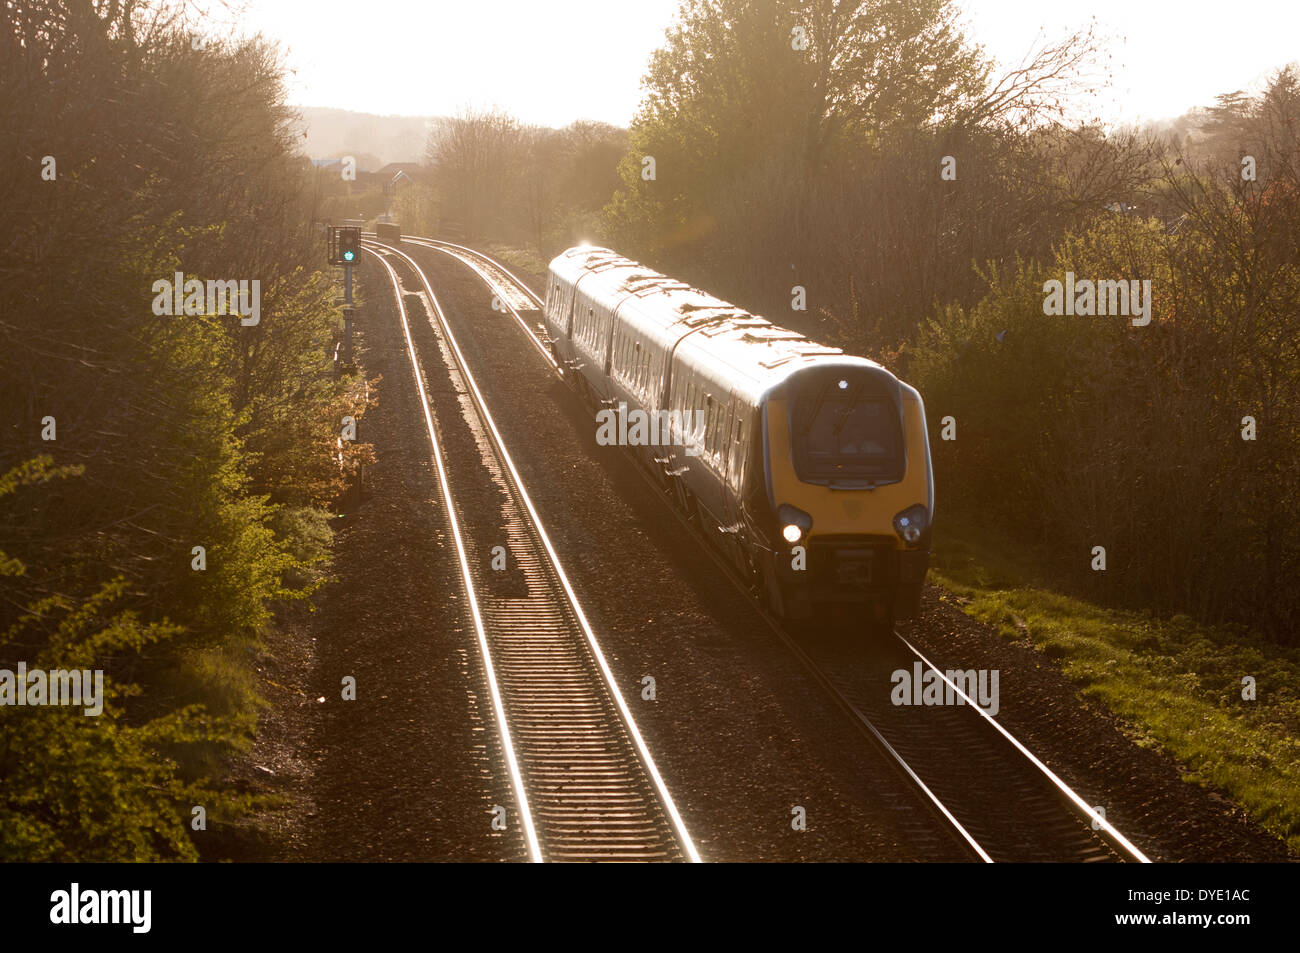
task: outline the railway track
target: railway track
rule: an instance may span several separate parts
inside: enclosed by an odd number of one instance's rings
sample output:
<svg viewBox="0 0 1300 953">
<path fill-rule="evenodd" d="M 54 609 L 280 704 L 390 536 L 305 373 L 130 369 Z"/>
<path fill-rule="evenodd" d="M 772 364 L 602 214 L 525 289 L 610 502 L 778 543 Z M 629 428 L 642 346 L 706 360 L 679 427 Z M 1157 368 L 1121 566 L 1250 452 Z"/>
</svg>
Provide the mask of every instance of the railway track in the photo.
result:
<svg viewBox="0 0 1300 953">
<path fill-rule="evenodd" d="M 700 861 L 697 851 L 608 666 L 599 645 L 423 271 L 415 261 L 399 250 L 367 240 L 362 247 L 382 265 L 391 281 L 418 390 L 449 525 L 529 855 L 533 861 Z M 441 354 L 421 364 L 409 311 L 419 303 Z M 480 528 L 491 524 L 504 553 L 494 550 Z M 437 369 L 445 370 L 445 381 L 433 380 Z M 447 452 L 451 439 L 457 440 L 457 454 Z M 462 452 L 470 444 L 478 451 L 472 455 Z"/>
<path fill-rule="evenodd" d="M 544 306 L 544 300 L 531 290 L 528 285 L 505 267 L 488 256 L 467 247 L 439 240 L 404 236 L 403 240 L 413 244 L 437 250 L 464 263 L 474 271 L 494 293 L 495 300 L 510 313 L 548 364 L 558 372 L 558 367 L 548 347 L 544 345 L 521 312 L 532 311 L 540 312 Z"/>
<path fill-rule="evenodd" d="M 755 606 L 769 630 L 786 646 L 868 740 L 881 751 L 970 858 L 987 863 L 1008 861 L 1149 862 L 1148 858 L 1110 822 L 954 683 L 899 632 L 890 631 L 867 652 L 830 640 L 802 637 L 788 630 L 760 604 Z M 491 289 L 556 373 L 560 370 L 524 313 L 542 309 L 542 299 L 505 267 L 475 249 L 433 239 L 404 237 L 406 242 L 440 251 L 465 263 Z M 888 703 L 891 673 L 918 663 L 962 696 L 962 705 L 901 708 Z M 710 544 L 703 548 L 732 584 L 747 592 L 746 584 Z M 670 505 L 669 512 L 696 538 L 705 542 L 703 531 Z M 657 494 L 663 493 L 646 475 L 635 469 Z M 955 749 L 963 753 L 958 760 L 950 755 Z"/>
<path fill-rule="evenodd" d="M 903 767 L 925 781 L 928 793 L 950 813 L 985 862 L 1149 862 L 1144 854 L 1002 726 L 901 634 L 892 630 L 873 642 L 868 650 L 808 634 L 802 637 L 792 634 L 760 608 L 769 628 L 834 696 L 847 713 L 887 746 Z M 893 672 L 911 673 L 918 664 L 961 697 L 961 704 L 899 707 L 890 702 Z"/>
</svg>

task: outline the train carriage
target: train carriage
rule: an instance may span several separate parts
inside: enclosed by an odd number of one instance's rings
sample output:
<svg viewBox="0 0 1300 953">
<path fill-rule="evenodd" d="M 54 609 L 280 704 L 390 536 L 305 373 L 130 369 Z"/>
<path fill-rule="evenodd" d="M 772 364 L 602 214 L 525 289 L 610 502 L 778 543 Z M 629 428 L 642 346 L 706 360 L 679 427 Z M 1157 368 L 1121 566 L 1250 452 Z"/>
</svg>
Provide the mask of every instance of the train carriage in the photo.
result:
<svg viewBox="0 0 1300 953">
<path fill-rule="evenodd" d="M 569 381 L 597 408 L 654 415 L 667 424 L 655 444 L 630 448 L 779 616 L 802 619 L 829 602 L 861 603 L 881 623 L 916 613 L 928 562 L 934 505 L 929 446 L 920 394 L 877 363 L 824 346 L 602 248 L 583 246 L 563 252 L 550 264 L 544 320 L 553 353 Z"/>
</svg>

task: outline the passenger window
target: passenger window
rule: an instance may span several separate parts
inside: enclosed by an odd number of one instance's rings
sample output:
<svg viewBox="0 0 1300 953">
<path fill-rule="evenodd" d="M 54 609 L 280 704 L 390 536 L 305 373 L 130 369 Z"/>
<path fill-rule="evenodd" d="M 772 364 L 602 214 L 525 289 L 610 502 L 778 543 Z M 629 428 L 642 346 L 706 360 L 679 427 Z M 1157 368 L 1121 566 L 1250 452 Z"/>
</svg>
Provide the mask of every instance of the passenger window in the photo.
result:
<svg viewBox="0 0 1300 953">
<path fill-rule="evenodd" d="M 742 482 L 741 477 L 745 455 L 744 450 L 745 420 L 743 415 L 737 414 L 733 426 L 733 435 L 730 468 L 730 480 L 733 488 L 739 491 Z"/>
<path fill-rule="evenodd" d="M 718 432 L 715 444 L 715 451 L 719 468 L 719 472 L 725 475 L 729 434 L 729 428 L 731 408 L 729 404 L 725 405 L 720 404 L 718 414 Z"/>
<path fill-rule="evenodd" d="M 717 433 L 714 440 L 714 452 L 715 464 L 718 468 L 719 473 L 725 474 L 725 466 L 727 443 L 729 432 L 728 428 L 729 406 L 719 404 L 717 414 Z"/>
<path fill-rule="evenodd" d="M 716 405 L 710 396 L 707 400 L 707 422 L 705 434 L 705 449 L 709 459 L 713 462 L 716 445 Z"/>
</svg>

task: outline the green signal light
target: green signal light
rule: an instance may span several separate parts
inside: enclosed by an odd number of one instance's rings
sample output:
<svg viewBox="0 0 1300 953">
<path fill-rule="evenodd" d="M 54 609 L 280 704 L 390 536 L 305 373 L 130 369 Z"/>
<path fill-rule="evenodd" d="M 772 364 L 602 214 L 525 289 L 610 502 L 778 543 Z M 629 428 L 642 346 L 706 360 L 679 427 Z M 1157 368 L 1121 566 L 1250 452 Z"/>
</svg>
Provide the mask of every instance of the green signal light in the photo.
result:
<svg viewBox="0 0 1300 953">
<path fill-rule="evenodd" d="M 354 258 L 354 252 L 350 250 L 343 253 L 343 257 L 345 261 L 352 261 Z"/>
</svg>

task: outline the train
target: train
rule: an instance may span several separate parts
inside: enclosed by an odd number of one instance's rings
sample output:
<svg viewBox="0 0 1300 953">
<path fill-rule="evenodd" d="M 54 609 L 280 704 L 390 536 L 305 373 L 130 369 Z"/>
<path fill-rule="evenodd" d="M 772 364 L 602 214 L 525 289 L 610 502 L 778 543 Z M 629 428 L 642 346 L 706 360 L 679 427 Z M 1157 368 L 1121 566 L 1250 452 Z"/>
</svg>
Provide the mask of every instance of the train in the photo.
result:
<svg viewBox="0 0 1300 953">
<path fill-rule="evenodd" d="M 549 264 L 541 330 L 564 379 L 597 410 L 598 442 L 622 444 L 775 616 L 788 620 L 808 620 L 833 604 L 852 604 L 872 623 L 885 625 L 917 615 L 929 560 L 934 513 L 933 477 L 924 408 L 920 394 L 878 363 L 821 344 L 604 248 L 583 244 L 560 253 Z"/>
</svg>

